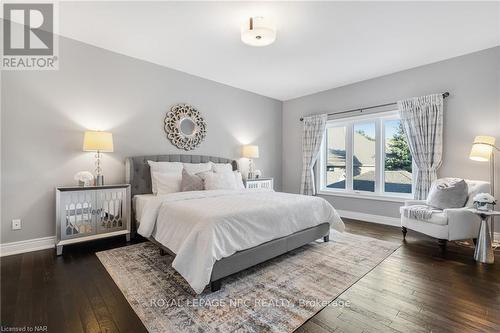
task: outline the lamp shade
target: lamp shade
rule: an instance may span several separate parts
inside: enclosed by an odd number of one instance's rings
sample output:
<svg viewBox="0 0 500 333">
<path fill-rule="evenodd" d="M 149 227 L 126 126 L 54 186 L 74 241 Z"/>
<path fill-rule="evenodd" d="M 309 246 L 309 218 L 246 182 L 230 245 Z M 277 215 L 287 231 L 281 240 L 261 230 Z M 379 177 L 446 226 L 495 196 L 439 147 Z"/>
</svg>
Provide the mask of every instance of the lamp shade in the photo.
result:
<svg viewBox="0 0 500 333">
<path fill-rule="evenodd" d="M 256 145 L 246 145 L 242 147 L 242 156 L 246 158 L 258 158 L 259 156 L 259 147 Z"/>
<path fill-rule="evenodd" d="M 471 150 L 469 158 L 472 160 L 485 162 L 490 160 L 493 149 L 495 145 L 495 138 L 490 136 L 476 136 Z"/>
<path fill-rule="evenodd" d="M 90 151 L 109 152 L 113 152 L 113 142 L 112 133 L 108 132 L 94 131 L 86 131 L 84 135 L 83 151 Z"/>
</svg>

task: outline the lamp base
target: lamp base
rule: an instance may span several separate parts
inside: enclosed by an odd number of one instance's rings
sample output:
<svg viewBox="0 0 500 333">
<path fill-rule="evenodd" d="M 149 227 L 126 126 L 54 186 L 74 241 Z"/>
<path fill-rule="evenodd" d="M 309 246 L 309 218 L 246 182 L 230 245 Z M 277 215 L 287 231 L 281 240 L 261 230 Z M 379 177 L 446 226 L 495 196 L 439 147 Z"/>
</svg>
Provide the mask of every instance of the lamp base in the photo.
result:
<svg viewBox="0 0 500 333">
<path fill-rule="evenodd" d="M 249 165 L 248 170 L 247 179 L 253 179 L 255 174 L 254 172 L 254 168 L 253 161 L 252 159 L 249 159 Z"/>
<path fill-rule="evenodd" d="M 103 175 L 97 175 L 95 178 L 95 186 L 103 186 L 104 184 L 104 179 Z"/>
</svg>

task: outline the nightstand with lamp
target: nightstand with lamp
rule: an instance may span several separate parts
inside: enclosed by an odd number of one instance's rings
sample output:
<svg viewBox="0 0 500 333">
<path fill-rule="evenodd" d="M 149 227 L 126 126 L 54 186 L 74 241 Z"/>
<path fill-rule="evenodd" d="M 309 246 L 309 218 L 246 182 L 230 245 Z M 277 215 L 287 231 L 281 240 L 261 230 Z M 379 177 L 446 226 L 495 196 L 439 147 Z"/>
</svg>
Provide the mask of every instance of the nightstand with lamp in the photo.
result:
<svg viewBox="0 0 500 333">
<path fill-rule="evenodd" d="M 246 145 L 242 147 L 242 156 L 249 159 L 249 168 L 247 177 L 243 180 L 244 182 L 245 188 L 250 189 L 273 189 L 274 185 L 273 180 L 274 179 L 269 177 L 265 178 L 260 177 L 256 177 L 255 169 L 253 159 L 259 157 L 259 147 L 256 145 Z"/>
<path fill-rule="evenodd" d="M 84 133 L 83 151 L 91 151 L 96 152 L 96 173 L 94 186 L 61 186 L 56 188 L 56 255 L 62 255 L 64 245 L 121 235 L 126 235 L 127 242 L 130 240 L 131 225 L 130 184 L 122 184 L 104 185 L 100 158 L 102 152 L 113 152 L 113 143 L 112 134 L 108 132 L 89 131 Z"/>
</svg>

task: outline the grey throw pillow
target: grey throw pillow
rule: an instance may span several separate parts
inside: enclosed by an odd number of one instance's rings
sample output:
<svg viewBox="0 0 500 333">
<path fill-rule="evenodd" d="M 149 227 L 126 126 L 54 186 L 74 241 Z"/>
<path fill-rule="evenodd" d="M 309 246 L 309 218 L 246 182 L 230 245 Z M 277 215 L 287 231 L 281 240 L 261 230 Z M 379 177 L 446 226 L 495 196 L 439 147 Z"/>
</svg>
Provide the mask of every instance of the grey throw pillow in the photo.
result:
<svg viewBox="0 0 500 333">
<path fill-rule="evenodd" d="M 181 191 L 195 191 L 204 190 L 204 184 L 203 180 L 200 176 L 196 175 L 193 175 L 189 173 L 184 169 L 183 168 L 182 174 L 181 187 Z"/>
<path fill-rule="evenodd" d="M 432 185 L 427 200 L 427 205 L 440 209 L 453 208 L 459 208 L 464 207 L 468 196 L 468 186 L 464 179 L 450 178 L 437 179 Z"/>
</svg>

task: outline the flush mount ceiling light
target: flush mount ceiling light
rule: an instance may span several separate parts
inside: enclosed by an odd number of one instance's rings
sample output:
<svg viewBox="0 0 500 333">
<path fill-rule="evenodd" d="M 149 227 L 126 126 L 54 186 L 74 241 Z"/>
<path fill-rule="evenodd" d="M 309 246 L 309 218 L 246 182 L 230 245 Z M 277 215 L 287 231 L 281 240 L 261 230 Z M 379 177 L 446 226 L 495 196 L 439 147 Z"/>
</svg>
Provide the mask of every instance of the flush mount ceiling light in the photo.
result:
<svg viewBox="0 0 500 333">
<path fill-rule="evenodd" d="M 242 27 L 241 32 L 241 38 L 242 42 L 248 45 L 257 47 L 266 46 L 271 44 L 275 41 L 276 37 L 276 29 L 274 25 L 269 20 L 262 17 L 251 17 L 247 23 Z"/>
</svg>

